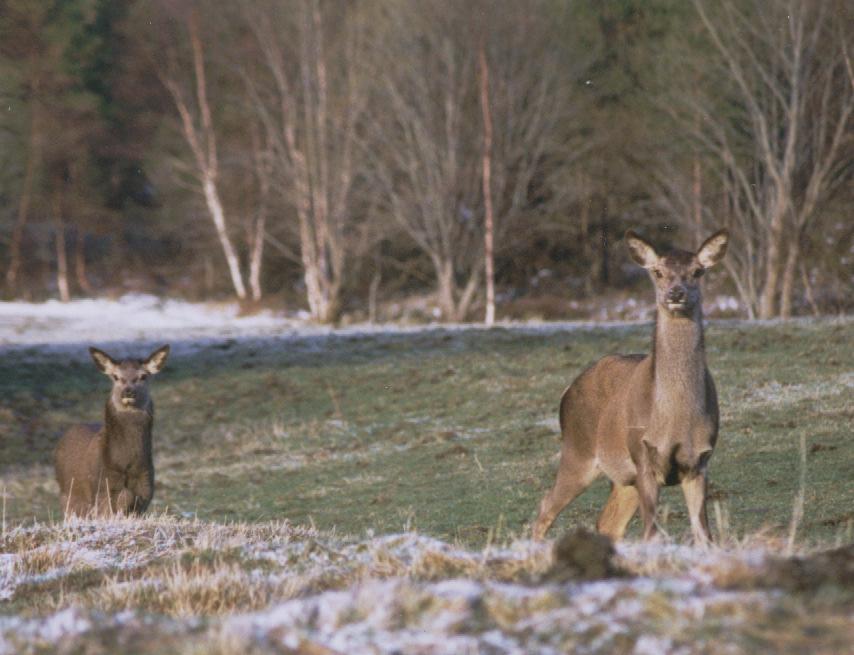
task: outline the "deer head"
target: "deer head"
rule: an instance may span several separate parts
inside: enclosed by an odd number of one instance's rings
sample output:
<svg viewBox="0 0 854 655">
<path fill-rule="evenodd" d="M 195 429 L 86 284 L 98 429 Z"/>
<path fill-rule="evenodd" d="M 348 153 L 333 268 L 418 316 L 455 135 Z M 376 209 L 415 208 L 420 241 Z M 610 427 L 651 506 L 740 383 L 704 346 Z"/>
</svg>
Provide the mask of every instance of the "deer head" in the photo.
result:
<svg viewBox="0 0 854 655">
<path fill-rule="evenodd" d="M 660 255 L 654 247 L 631 230 L 627 232 L 625 238 L 631 257 L 649 272 L 656 290 L 656 298 L 658 309 L 670 316 L 691 316 L 701 302 L 700 279 L 705 272 L 723 258 L 726 252 L 729 236 L 727 230 L 722 229 L 707 238 L 695 253 L 674 249 Z"/>
<path fill-rule="evenodd" d="M 122 411 L 144 410 L 149 404 L 150 400 L 148 383 L 150 376 L 158 373 L 163 368 L 171 347 L 166 345 L 151 353 L 146 359 L 124 359 L 118 362 L 106 353 L 94 347 L 89 348 L 90 353 L 98 369 L 111 378 L 113 386 L 110 397 L 110 401 L 115 409 Z"/>
</svg>

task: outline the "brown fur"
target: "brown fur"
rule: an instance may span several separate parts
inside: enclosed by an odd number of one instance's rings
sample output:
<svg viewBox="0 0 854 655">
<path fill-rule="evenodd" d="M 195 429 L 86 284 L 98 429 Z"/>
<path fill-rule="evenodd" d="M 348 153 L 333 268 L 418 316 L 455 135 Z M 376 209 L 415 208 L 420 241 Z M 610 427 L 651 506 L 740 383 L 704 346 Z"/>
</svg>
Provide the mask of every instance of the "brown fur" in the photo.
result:
<svg viewBox="0 0 854 655">
<path fill-rule="evenodd" d="M 612 490 L 596 526 L 600 532 L 619 540 L 639 507 L 644 524 L 644 538 L 651 538 L 656 532 L 655 513 L 660 485 L 682 485 L 695 540 L 705 544 L 710 538 L 705 506 L 708 462 L 718 436 L 719 413 L 715 385 L 705 363 L 699 276 L 723 257 L 729 236 L 723 230 L 711 236 L 695 254 L 677 250 L 659 256 L 649 244 L 630 231 L 625 237 L 634 260 L 649 270 L 657 292 L 657 316 L 651 355 L 615 355 L 604 357 L 577 377 L 563 395 L 560 406 L 560 422 L 563 440 L 560 465 L 554 486 L 543 498 L 532 536 L 541 540 L 561 510 L 603 473 L 611 480 Z"/>
<path fill-rule="evenodd" d="M 113 388 L 106 404 L 104 426 L 80 425 L 72 427 L 63 435 L 54 452 L 55 473 L 60 490 L 61 511 L 65 514 L 81 515 L 142 514 L 147 508 L 154 493 L 154 470 L 152 452 L 153 403 L 148 392 L 148 377 L 161 370 L 169 351 L 169 346 L 164 346 L 151 354 L 146 360 L 128 359 L 118 362 L 99 350 L 90 347 L 90 352 L 99 369 L 113 379 Z"/>
</svg>

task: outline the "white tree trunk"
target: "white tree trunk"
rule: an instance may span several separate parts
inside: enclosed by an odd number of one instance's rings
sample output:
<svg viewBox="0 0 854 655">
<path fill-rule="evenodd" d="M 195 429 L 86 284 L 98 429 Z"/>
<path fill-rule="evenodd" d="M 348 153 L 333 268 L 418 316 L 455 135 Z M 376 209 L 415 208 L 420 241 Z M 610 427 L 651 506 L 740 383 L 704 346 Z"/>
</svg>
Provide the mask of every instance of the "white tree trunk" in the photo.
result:
<svg viewBox="0 0 854 655">
<path fill-rule="evenodd" d="M 65 303 L 70 302 L 70 291 L 68 279 L 68 267 L 65 232 L 65 224 L 62 215 L 62 203 L 57 192 L 54 201 L 55 239 L 57 262 L 57 283 L 61 301 Z"/>
<path fill-rule="evenodd" d="M 244 282 L 240 269 L 239 260 L 227 232 L 224 211 L 214 182 L 210 177 L 206 177 L 203 182 L 203 190 L 207 206 L 225 257 L 236 294 L 243 301 L 247 296 Z"/>
<path fill-rule="evenodd" d="M 253 300 L 257 301 L 262 298 L 261 275 L 263 258 L 264 238 L 266 226 L 266 211 L 258 217 L 254 226 L 255 229 L 252 241 L 252 246 L 250 257 L 249 283 Z"/>
<path fill-rule="evenodd" d="M 494 259 L 494 223 L 491 188 L 492 122 L 489 100 L 489 74 L 484 44 L 481 42 L 479 53 L 480 81 L 480 99 L 483 119 L 482 185 L 483 189 L 485 217 L 484 236 L 486 301 L 485 323 L 488 326 L 493 326 L 495 318 Z"/>
</svg>

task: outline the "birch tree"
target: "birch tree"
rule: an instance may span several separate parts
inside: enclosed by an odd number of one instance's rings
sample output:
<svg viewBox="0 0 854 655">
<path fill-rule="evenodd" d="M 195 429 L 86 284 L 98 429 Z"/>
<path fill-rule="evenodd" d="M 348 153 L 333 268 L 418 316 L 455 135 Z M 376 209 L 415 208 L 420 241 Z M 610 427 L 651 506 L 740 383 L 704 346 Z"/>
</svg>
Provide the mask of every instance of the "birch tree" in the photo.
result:
<svg viewBox="0 0 854 655">
<path fill-rule="evenodd" d="M 283 200 L 288 214 L 294 213 L 307 300 L 312 318 L 321 322 L 335 321 L 340 311 L 340 297 L 351 240 L 348 233 L 353 227 L 351 200 L 354 185 L 357 127 L 365 105 L 363 86 L 356 71 L 361 45 L 358 8 L 334 4 L 333 8 L 325 7 L 317 0 L 306 0 L 298 3 L 246 4 L 244 13 L 257 44 L 264 70 L 262 75 L 255 70 L 246 73 L 251 85 L 255 110 L 265 125 L 275 163 L 273 186 Z"/>
<path fill-rule="evenodd" d="M 268 140 L 262 140 L 261 131 L 257 123 L 252 121 L 250 129 L 252 148 L 252 159 L 254 175 L 257 182 L 257 205 L 254 214 L 250 213 L 250 220 L 246 221 L 247 241 L 249 248 L 249 284 L 253 300 L 260 300 L 262 296 L 261 278 L 267 221 L 269 211 L 272 179 L 274 163 L 272 149 Z"/>
<path fill-rule="evenodd" d="M 180 65 L 173 50 L 164 69 L 158 71 L 160 78 L 170 95 L 179 116 L 181 131 L 192 157 L 196 179 L 225 259 L 235 294 L 241 301 L 248 297 L 237 251 L 230 236 L 228 222 L 219 187 L 219 164 L 216 135 L 208 95 L 208 85 L 206 77 L 204 51 L 198 12 L 195 7 L 186 12 L 184 20 L 191 53 L 193 94 L 187 94 L 181 83 Z"/>
<path fill-rule="evenodd" d="M 483 39 L 481 39 L 478 54 L 478 59 L 480 78 L 480 101 L 483 118 L 482 188 L 484 207 L 484 241 L 486 296 L 486 307 L 484 323 L 488 326 L 493 325 L 495 320 L 495 285 L 494 262 L 494 218 L 492 202 L 491 179 L 492 137 L 492 120 L 489 96 L 489 67 Z"/>
</svg>

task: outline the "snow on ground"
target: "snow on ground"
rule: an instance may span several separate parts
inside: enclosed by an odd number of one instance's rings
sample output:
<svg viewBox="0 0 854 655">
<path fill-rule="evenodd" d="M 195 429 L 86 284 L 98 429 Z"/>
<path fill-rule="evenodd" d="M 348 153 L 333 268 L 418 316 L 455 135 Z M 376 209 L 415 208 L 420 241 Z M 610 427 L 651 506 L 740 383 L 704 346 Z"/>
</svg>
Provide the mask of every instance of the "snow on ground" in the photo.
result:
<svg viewBox="0 0 854 655">
<path fill-rule="evenodd" d="M 0 302 L 0 345 L 29 345 L 67 342 L 156 340 L 180 335 L 185 338 L 195 338 L 269 334 L 277 334 L 301 325 L 300 321 L 285 318 L 266 311 L 250 316 L 239 316 L 237 304 L 202 304 L 168 299 L 164 300 L 150 295 L 126 295 L 116 300 L 100 299 L 86 299 L 63 303 L 56 301 L 42 303 Z"/>
<path fill-rule="evenodd" d="M 195 303 L 146 295 L 132 294 L 116 299 L 82 299 L 64 303 L 53 300 L 44 303 L 0 302 L 0 352 L 22 352 L 32 360 L 61 354 L 81 361 L 88 359 L 87 346 L 96 345 L 116 356 L 141 356 L 140 350 L 170 343 L 175 355 L 185 356 L 204 348 L 233 341 L 291 344 L 298 341 L 302 349 L 321 349 L 332 339 L 345 339 L 371 336 L 380 338 L 441 330 L 445 332 L 487 329 L 481 324 L 359 324 L 338 328 L 310 323 L 303 311 L 294 317 L 266 310 L 254 315 L 241 315 L 237 303 Z M 496 327 L 512 329 L 521 333 L 551 333 L 568 330 L 596 328 L 599 324 L 591 321 L 553 322 L 532 321 L 499 323 Z M 611 326 L 629 326 L 634 322 L 612 322 Z"/>
<path fill-rule="evenodd" d="M 755 592 L 710 591 L 677 582 L 658 583 L 651 580 L 605 580 L 591 583 L 531 586 L 459 579 L 428 583 L 394 579 L 369 581 L 345 591 L 326 592 L 307 598 L 298 598 L 262 611 L 226 619 L 222 632 L 244 642 L 274 640 L 286 648 L 296 649 L 306 640 L 343 653 L 442 653 L 447 655 L 484 652 L 556 654 L 574 646 L 576 652 L 604 652 L 636 638 L 634 652 L 671 653 L 673 642 L 671 635 L 690 630 L 690 625 L 737 602 L 743 613 L 766 610 L 768 595 Z M 668 615 L 668 632 L 662 635 L 645 634 L 643 642 L 637 635 L 647 630 L 649 605 Z"/>
<path fill-rule="evenodd" d="M 441 324 L 437 323 L 413 325 L 387 324 L 358 324 L 341 329 L 309 323 L 304 311 L 293 317 L 267 310 L 251 315 L 241 315 L 236 303 L 192 303 L 180 300 L 158 298 L 150 295 L 130 294 L 117 299 L 80 299 L 65 303 L 53 300 L 42 303 L 0 302 L 0 346 L 26 346 L 95 341 L 153 341 L 167 339 L 198 339 L 232 337 L 299 335 L 364 335 L 390 333 L 404 334 L 439 328 L 452 330 L 485 328 L 480 324 Z M 596 321 L 532 322 L 498 323 L 499 327 L 515 327 L 522 331 L 556 331 L 572 328 L 589 328 L 597 325 Z M 610 323 L 616 325 L 630 325 L 634 322 L 623 321 Z"/>
<path fill-rule="evenodd" d="M 754 636 L 753 622 L 775 616 L 790 596 L 773 589 L 728 588 L 716 581 L 734 566 L 760 572 L 771 553 L 761 550 L 705 550 L 677 544 L 622 544 L 616 553 L 628 574 L 608 579 L 555 581 L 546 573 L 552 562 L 551 545 L 522 540 L 477 552 L 413 532 L 355 539 L 282 524 L 228 526 L 155 517 L 19 527 L 2 538 L 10 552 L 0 559 L 1 598 L 14 598 L 16 591 L 85 570 L 106 573 L 99 585 L 76 595 L 70 581 L 58 604 L 19 616 L 0 616 L 0 655 L 45 649 L 63 642 L 72 653 L 101 640 L 138 630 L 151 637 L 170 635 L 189 647 L 179 652 L 413 653 L 422 655 L 556 653 L 670 653 L 741 652 Z M 232 604 L 220 607 L 216 620 L 202 621 L 209 593 L 235 594 Z M 68 553 L 68 557 L 44 559 L 26 545 L 34 542 L 53 553 Z M 238 568 L 220 557 L 245 558 Z M 248 598 L 268 599 L 247 608 Z M 214 648 L 228 643 L 228 651 Z"/>
<path fill-rule="evenodd" d="M 82 359 L 87 356 L 83 346 L 93 344 L 108 347 L 113 343 L 120 356 L 130 343 L 151 345 L 171 342 L 179 351 L 191 352 L 223 340 L 273 339 L 287 341 L 300 340 L 319 348 L 329 338 L 416 334 L 435 330 L 450 331 L 487 329 L 481 324 L 433 324 L 417 325 L 383 324 L 360 324 L 339 328 L 311 324 L 303 311 L 291 316 L 266 310 L 252 315 L 241 315 L 237 303 L 195 303 L 140 294 L 131 294 L 115 299 L 80 299 L 65 303 L 53 300 L 42 303 L 0 302 L 0 351 L 20 351 L 48 356 L 59 351 Z M 602 325 L 601 321 L 531 321 L 500 322 L 495 326 L 524 334 L 550 334 L 569 330 L 592 329 Z M 607 326 L 618 329 L 638 324 L 639 320 L 607 322 Z M 650 308 L 637 318 L 648 321 L 652 316 Z M 716 300 L 710 307 L 716 307 L 721 304 Z M 726 323 L 743 323 L 728 319 Z"/>
</svg>

